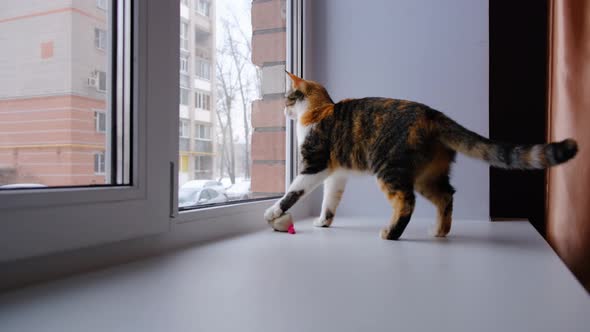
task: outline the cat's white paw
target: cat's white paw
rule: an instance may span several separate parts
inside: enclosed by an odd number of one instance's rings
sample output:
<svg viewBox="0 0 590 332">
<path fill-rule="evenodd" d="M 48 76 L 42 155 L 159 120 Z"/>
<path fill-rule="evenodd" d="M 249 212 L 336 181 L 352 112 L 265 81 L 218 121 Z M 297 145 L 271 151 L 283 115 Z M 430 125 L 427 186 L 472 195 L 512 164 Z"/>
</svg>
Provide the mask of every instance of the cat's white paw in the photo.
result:
<svg viewBox="0 0 590 332">
<path fill-rule="evenodd" d="M 328 220 L 324 218 L 320 217 L 321 218 L 318 218 L 313 221 L 313 225 L 316 227 L 328 227 L 331 225 L 332 221 L 333 220 Z"/>
<path fill-rule="evenodd" d="M 269 222 L 279 217 L 283 212 L 278 205 L 273 205 L 265 211 L 264 215 L 264 219 Z"/>
<path fill-rule="evenodd" d="M 437 226 L 438 225 L 434 225 L 430 227 L 428 232 L 430 236 L 440 238 L 444 238 L 448 234 L 449 230 L 446 230 L 441 227 Z"/>
</svg>

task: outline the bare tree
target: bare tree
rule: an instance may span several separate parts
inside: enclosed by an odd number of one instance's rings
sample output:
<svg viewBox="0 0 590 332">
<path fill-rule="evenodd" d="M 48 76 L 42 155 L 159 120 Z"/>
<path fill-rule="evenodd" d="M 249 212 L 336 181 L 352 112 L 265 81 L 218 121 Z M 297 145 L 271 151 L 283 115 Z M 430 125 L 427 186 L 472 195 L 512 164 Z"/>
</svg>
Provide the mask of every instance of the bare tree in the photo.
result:
<svg viewBox="0 0 590 332">
<path fill-rule="evenodd" d="M 217 61 L 216 66 L 218 87 L 218 95 L 222 97 L 218 99 L 219 106 L 217 112 L 216 111 L 221 130 L 223 153 L 221 156 L 221 163 L 226 166 L 226 170 L 232 184 L 235 184 L 235 154 L 234 137 L 231 112 L 233 102 L 235 98 L 235 84 L 233 81 L 232 72 L 232 68 L 224 68 L 225 65 L 223 61 Z M 226 143 L 229 149 L 226 156 Z"/>
<path fill-rule="evenodd" d="M 251 124 L 249 114 L 249 106 L 251 99 L 247 90 L 250 86 L 250 83 L 244 73 L 245 68 L 249 62 L 250 57 L 251 47 L 241 47 L 240 42 L 233 36 L 232 31 L 235 30 L 242 31 L 237 23 L 237 18 L 233 14 L 234 24 L 231 23 L 226 20 L 223 22 L 226 34 L 226 42 L 227 54 L 232 60 L 237 77 L 237 88 L 239 92 L 242 109 L 242 116 L 245 135 L 244 171 L 244 176 L 249 179 L 250 175 L 250 134 Z M 245 36 L 241 32 L 240 35 Z M 247 44 L 249 44 L 249 40 L 247 40 Z"/>
</svg>

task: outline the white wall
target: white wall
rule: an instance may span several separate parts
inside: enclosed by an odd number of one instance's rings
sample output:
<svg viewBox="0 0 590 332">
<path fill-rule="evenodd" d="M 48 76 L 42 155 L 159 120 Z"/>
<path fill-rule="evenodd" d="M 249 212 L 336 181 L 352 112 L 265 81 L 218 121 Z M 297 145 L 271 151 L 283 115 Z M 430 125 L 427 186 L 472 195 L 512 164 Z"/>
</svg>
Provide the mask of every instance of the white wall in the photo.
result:
<svg viewBox="0 0 590 332">
<path fill-rule="evenodd" d="M 483 135 L 488 135 L 488 0 L 482 0 L 307 0 L 306 62 L 305 77 L 323 83 L 335 100 L 351 97 L 384 96 L 419 101 L 443 112 L 469 128 Z M 487 164 L 458 156 L 451 182 L 456 187 L 454 217 L 487 219 L 489 215 L 489 173 Z M 337 215 L 372 216 L 390 216 L 391 209 L 372 177 L 359 177 L 350 181 Z M 419 197 L 414 216 L 430 217 L 435 215 L 434 207 Z M 312 199 L 315 214 L 319 214 L 321 195 L 318 191 Z"/>
</svg>

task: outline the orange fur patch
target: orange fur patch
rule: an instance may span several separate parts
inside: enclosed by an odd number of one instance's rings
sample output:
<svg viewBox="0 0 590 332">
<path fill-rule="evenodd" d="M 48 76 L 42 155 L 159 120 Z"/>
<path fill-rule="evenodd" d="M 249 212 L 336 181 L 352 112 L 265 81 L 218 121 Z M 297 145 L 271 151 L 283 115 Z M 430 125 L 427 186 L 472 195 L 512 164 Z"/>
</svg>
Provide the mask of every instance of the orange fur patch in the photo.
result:
<svg viewBox="0 0 590 332">
<path fill-rule="evenodd" d="M 302 115 L 301 119 L 301 123 L 303 126 L 307 126 L 311 124 L 319 122 L 333 113 L 334 109 L 334 104 L 328 104 L 315 108 L 309 109 Z"/>
</svg>

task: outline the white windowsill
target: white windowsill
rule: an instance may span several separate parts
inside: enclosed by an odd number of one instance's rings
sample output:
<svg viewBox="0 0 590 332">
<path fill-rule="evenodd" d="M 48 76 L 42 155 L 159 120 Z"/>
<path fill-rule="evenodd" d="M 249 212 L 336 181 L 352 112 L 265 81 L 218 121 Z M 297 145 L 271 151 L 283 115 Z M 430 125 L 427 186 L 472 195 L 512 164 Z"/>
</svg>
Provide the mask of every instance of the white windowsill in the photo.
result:
<svg viewBox="0 0 590 332">
<path fill-rule="evenodd" d="M 585 331 L 590 324 L 590 298 L 555 254 L 528 222 L 456 221 L 449 239 L 432 239 L 426 233 L 430 221 L 413 219 L 400 241 L 382 241 L 377 234 L 385 221 L 337 218 L 332 229 L 312 228 L 310 220 L 296 223 L 297 235 L 276 233 L 269 229 L 192 247 L 162 256 L 9 293 L 0 298 L 0 325 L 5 330 L 65 330 L 73 326 L 83 326 L 85 331 L 283 331 L 526 331 Z"/>
</svg>

